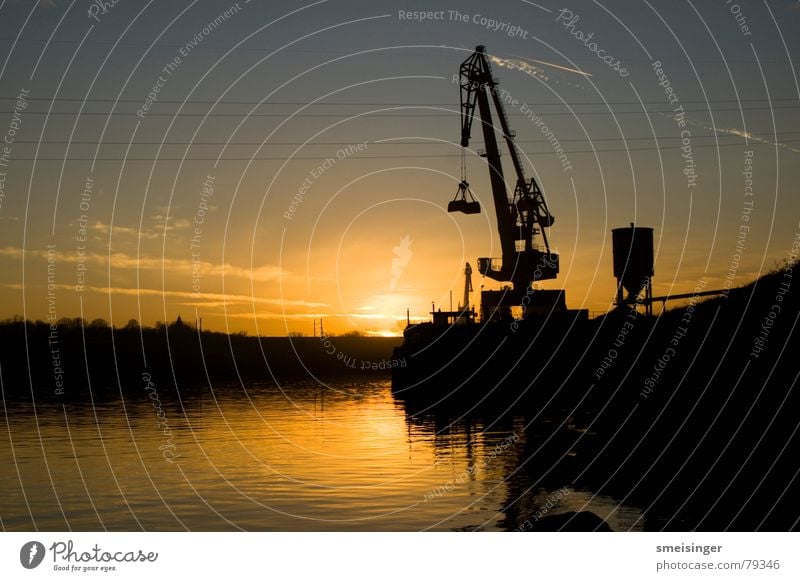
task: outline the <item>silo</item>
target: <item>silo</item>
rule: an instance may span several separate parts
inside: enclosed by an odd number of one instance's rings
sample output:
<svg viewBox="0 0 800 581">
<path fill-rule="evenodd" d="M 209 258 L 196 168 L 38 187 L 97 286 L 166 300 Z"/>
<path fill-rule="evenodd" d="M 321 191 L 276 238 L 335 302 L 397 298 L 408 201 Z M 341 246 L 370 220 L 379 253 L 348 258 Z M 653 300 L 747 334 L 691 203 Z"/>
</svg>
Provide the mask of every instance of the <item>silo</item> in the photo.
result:
<svg viewBox="0 0 800 581">
<path fill-rule="evenodd" d="M 636 301 L 642 290 L 646 291 L 646 298 L 650 298 L 651 280 L 654 273 L 653 229 L 645 227 L 635 227 L 632 222 L 629 227 L 612 229 L 613 264 L 614 275 L 618 282 L 617 303 L 621 304 Z M 629 294 L 625 299 L 622 295 L 622 288 Z"/>
</svg>

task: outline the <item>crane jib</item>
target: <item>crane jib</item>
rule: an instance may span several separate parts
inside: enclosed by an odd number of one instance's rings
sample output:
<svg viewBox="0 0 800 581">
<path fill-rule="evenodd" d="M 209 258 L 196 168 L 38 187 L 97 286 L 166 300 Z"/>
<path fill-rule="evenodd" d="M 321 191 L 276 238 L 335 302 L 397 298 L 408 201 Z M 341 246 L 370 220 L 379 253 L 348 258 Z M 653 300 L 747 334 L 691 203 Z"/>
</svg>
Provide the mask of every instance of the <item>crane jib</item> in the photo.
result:
<svg viewBox="0 0 800 581">
<path fill-rule="evenodd" d="M 502 259 L 479 258 L 478 267 L 481 274 L 502 282 L 511 282 L 516 290 L 523 290 L 536 281 L 556 278 L 558 273 L 558 256 L 550 251 L 549 241 L 546 230 L 554 223 L 554 217 L 550 213 L 543 194 L 534 178 L 526 178 L 510 124 L 498 92 L 498 82 L 492 75 L 492 69 L 484 47 L 479 44 L 471 56 L 462 63 L 460 69 L 461 119 L 461 145 L 465 148 L 469 146 L 473 121 L 478 118 L 481 124 L 488 168 L 502 254 Z M 455 198 L 448 206 L 448 211 L 471 214 L 480 212 L 480 205 L 474 198 L 463 175 Z M 496 133 L 497 128 L 501 132 L 510 154 L 516 177 L 516 186 L 510 200 L 507 191 Z M 501 127 L 495 126 L 491 109 L 493 103 Z M 541 236 L 543 246 L 536 244 L 536 236 Z"/>
</svg>

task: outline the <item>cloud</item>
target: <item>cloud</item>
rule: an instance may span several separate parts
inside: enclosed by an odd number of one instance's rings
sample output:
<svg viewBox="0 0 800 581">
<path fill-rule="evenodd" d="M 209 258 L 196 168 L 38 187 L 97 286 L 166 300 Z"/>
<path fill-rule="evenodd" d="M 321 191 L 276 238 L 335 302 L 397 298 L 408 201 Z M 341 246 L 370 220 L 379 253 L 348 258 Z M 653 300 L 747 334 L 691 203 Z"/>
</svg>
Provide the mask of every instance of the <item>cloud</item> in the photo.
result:
<svg viewBox="0 0 800 581">
<path fill-rule="evenodd" d="M 800 150 L 787 144 L 777 141 L 772 141 L 753 135 L 751 132 L 736 128 L 731 128 L 711 127 L 700 121 L 687 117 L 686 121 L 693 126 L 701 128 L 709 132 L 721 135 L 729 135 L 739 137 L 752 142 L 780 147 L 787 149 L 793 152 L 800 153 Z M 671 113 L 661 113 L 666 117 L 672 119 L 677 118 Z"/>
<path fill-rule="evenodd" d="M 163 236 L 165 232 L 181 230 L 187 230 L 191 228 L 192 224 L 188 219 L 177 218 L 171 217 L 167 218 L 167 208 L 160 208 L 165 213 L 160 213 L 151 215 L 150 218 L 153 222 L 152 227 L 150 231 L 157 234 L 159 236 Z M 173 207 L 174 212 L 177 208 Z"/>
<path fill-rule="evenodd" d="M 390 315 L 379 313 L 370 314 L 364 313 L 338 313 L 332 316 L 369 320 L 393 320 L 402 321 L 406 320 L 406 315 Z"/>
<path fill-rule="evenodd" d="M 518 70 L 543 81 L 549 84 L 565 85 L 585 91 L 586 87 L 580 83 L 576 82 L 572 82 L 567 79 L 574 78 L 570 75 L 557 74 L 563 72 L 576 74 L 587 78 L 592 76 L 590 73 L 577 69 L 535 59 L 523 58 L 513 54 L 516 58 L 503 59 L 495 56 L 489 56 L 490 61 L 499 67 Z M 532 63 L 537 63 L 555 70 L 556 74 L 553 78 L 547 74 L 546 70 Z"/>
<path fill-rule="evenodd" d="M 527 58 L 503 59 L 492 55 L 488 58 L 492 63 L 504 68 L 518 69 L 522 71 L 546 81 L 550 79 L 542 69 L 531 63 L 536 63 L 562 71 L 577 74 L 586 77 L 592 76 L 590 73 L 574 68 L 536 59 Z"/>
<path fill-rule="evenodd" d="M 102 234 L 109 235 L 130 235 L 147 239 L 158 239 L 162 234 L 152 231 L 140 230 L 136 228 L 116 225 L 105 224 L 97 220 L 93 228 Z"/>
<path fill-rule="evenodd" d="M 193 299 L 193 302 L 179 303 L 193 306 L 214 307 L 228 306 L 236 304 L 265 304 L 284 307 L 316 309 L 329 306 L 324 303 L 301 300 L 293 300 L 236 294 L 192 292 L 129 287 L 107 287 L 85 286 L 85 290 L 106 295 L 112 294 L 141 297 L 148 296 L 167 297 Z M 74 291 L 74 285 L 56 284 L 55 289 Z M 24 290 L 23 285 L 16 283 L 3 285 L 4 287 L 16 290 Z M 314 316 L 324 316 L 318 314 Z"/>
<path fill-rule="evenodd" d="M 405 234 L 401 239 L 399 245 L 393 248 L 394 256 L 391 262 L 391 271 L 390 290 L 394 290 L 400 277 L 407 266 L 413 254 L 411 250 L 412 241 L 409 234 Z"/>
<path fill-rule="evenodd" d="M 294 319 L 316 319 L 329 316 L 329 313 L 287 313 L 261 312 L 254 313 L 252 312 L 244 312 L 242 313 L 229 313 L 219 315 L 226 318 L 235 319 L 248 319 L 252 320 L 257 319 L 273 320 Z"/>
<path fill-rule="evenodd" d="M 303 319 L 326 318 L 341 318 L 377 321 L 391 321 L 400 322 L 406 320 L 406 316 L 384 315 L 366 315 L 358 313 L 340 313 L 306 312 L 302 313 L 294 312 L 287 313 L 265 312 L 249 312 L 229 312 L 224 316 L 231 318 L 246 319 L 250 318 L 265 319 Z M 302 301 L 283 301 L 272 299 L 256 299 L 257 301 L 267 303 L 281 303 L 285 306 L 301 306 L 309 309 L 327 307 L 327 304 Z M 220 307 L 224 304 L 230 306 L 231 300 L 227 303 L 197 303 L 190 302 L 178 304 L 189 306 L 206 307 Z"/>
<path fill-rule="evenodd" d="M 251 268 L 225 264 L 217 264 L 205 261 L 194 262 L 190 259 L 157 258 L 134 256 L 120 252 L 110 253 L 111 267 L 115 269 L 131 269 L 146 271 L 166 272 L 205 276 L 231 277 L 263 282 L 286 280 L 292 274 L 274 265 L 263 265 Z M 82 261 L 107 267 L 109 260 L 109 254 L 86 253 L 81 258 L 76 252 L 55 252 L 56 262 L 76 263 L 81 259 Z M 0 255 L 18 259 L 28 258 L 47 259 L 49 253 L 45 250 L 35 250 L 12 247 L 0 248 Z"/>
<path fill-rule="evenodd" d="M 492 63 L 502 68 L 517 69 L 545 81 L 549 80 L 549 77 L 545 74 L 544 70 L 520 59 L 503 59 L 494 56 L 490 56 L 489 59 Z"/>
<path fill-rule="evenodd" d="M 716 128 L 716 132 L 718 133 L 737 136 L 741 137 L 750 141 L 754 141 L 757 143 L 767 144 L 782 147 L 790 150 L 791 151 L 800 153 L 800 149 L 795 148 L 786 144 L 779 142 L 774 142 L 760 138 L 747 131 L 734 128 Z M 709 127 L 704 128 L 710 131 L 714 131 L 715 130 Z"/>
<path fill-rule="evenodd" d="M 166 218 L 163 214 L 156 214 L 150 217 L 155 222 L 150 229 L 139 229 L 138 227 L 124 226 L 120 224 L 106 224 L 98 220 L 94 225 L 94 229 L 105 235 L 128 235 L 139 238 L 148 239 L 155 239 L 162 238 L 166 232 L 174 231 L 187 230 L 191 228 L 192 224 L 188 219 L 171 219 L 165 229 L 164 225 Z"/>
</svg>

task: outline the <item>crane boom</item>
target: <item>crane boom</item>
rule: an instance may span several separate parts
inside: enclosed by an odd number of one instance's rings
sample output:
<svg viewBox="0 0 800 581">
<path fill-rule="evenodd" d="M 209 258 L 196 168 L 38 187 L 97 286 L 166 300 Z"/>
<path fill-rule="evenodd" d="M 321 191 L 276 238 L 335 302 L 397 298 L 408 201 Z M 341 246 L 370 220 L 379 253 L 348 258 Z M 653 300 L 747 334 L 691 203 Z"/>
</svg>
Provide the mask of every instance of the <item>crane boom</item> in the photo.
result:
<svg viewBox="0 0 800 581">
<path fill-rule="evenodd" d="M 558 256 L 550 251 L 549 242 L 545 228 L 549 228 L 554 221 L 545 201 L 544 196 L 535 179 L 526 177 L 512 131 L 498 89 L 498 82 L 492 75 L 492 70 L 483 45 L 478 45 L 471 56 L 463 62 L 460 68 L 461 117 L 461 145 L 468 148 L 476 109 L 480 116 L 500 242 L 503 259 L 478 258 L 478 268 L 481 274 L 502 282 L 510 281 L 516 290 L 525 290 L 533 281 L 557 278 L 558 270 Z M 516 183 L 513 198 L 508 197 L 491 108 L 492 103 L 496 109 L 502 134 L 510 153 L 516 176 Z M 535 243 L 535 235 L 541 235 L 544 245 L 541 249 Z M 453 211 L 465 211 L 455 206 Z"/>
</svg>

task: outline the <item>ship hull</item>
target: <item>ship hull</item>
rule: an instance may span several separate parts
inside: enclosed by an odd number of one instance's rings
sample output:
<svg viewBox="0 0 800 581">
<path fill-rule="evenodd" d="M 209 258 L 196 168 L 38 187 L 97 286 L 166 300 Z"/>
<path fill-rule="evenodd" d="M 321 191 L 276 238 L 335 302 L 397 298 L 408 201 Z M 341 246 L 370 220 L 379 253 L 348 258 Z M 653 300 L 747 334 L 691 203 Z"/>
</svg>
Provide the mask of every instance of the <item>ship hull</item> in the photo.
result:
<svg viewBox="0 0 800 581">
<path fill-rule="evenodd" d="M 409 328 L 404 335 L 404 344 L 395 349 L 394 358 L 405 363 L 392 369 L 392 385 L 394 394 L 398 399 L 443 404 L 476 405 L 488 404 L 511 405 L 533 399 L 540 401 L 560 400 L 574 391 L 576 384 L 583 381 L 585 365 L 581 358 L 591 340 L 593 324 L 584 317 L 565 314 L 555 317 L 443 326 L 428 323 Z"/>
</svg>

